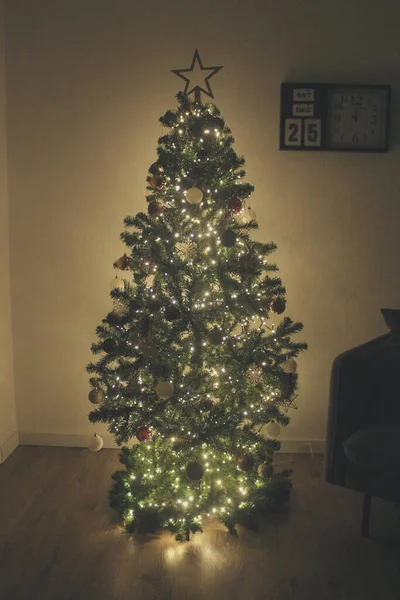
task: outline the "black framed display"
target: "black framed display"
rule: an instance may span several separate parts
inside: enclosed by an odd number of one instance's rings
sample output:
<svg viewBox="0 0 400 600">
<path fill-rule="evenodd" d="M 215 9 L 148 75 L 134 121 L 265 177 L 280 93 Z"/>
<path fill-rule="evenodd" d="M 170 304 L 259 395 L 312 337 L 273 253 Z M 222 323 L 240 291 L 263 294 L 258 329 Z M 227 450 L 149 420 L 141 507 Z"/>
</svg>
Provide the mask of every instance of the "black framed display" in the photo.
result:
<svg viewBox="0 0 400 600">
<path fill-rule="evenodd" d="M 387 152 L 389 147 L 389 132 L 391 85 L 337 84 L 281 83 L 280 150 L 317 150 L 375 152 Z"/>
</svg>

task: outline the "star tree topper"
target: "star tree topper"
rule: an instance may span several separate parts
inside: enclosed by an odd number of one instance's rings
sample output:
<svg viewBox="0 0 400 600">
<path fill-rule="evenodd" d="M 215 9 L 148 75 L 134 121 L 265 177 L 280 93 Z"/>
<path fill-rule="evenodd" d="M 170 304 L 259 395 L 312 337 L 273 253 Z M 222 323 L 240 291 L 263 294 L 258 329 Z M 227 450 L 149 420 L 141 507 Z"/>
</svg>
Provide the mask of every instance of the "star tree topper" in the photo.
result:
<svg viewBox="0 0 400 600">
<path fill-rule="evenodd" d="M 191 67 L 187 69 L 176 69 L 171 71 L 186 82 L 184 94 L 188 96 L 194 92 L 195 96 L 195 100 L 201 102 L 201 92 L 212 98 L 214 98 L 209 81 L 210 78 L 223 68 L 222 66 L 212 67 L 203 67 L 203 65 L 198 50 L 196 49 L 192 60 Z"/>
</svg>

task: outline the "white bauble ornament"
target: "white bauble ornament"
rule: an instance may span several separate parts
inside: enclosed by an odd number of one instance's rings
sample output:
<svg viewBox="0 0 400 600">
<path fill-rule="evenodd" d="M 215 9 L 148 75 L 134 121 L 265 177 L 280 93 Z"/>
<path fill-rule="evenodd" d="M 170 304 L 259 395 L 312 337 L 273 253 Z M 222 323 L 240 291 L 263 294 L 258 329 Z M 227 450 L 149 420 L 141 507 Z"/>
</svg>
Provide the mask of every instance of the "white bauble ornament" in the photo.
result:
<svg viewBox="0 0 400 600">
<path fill-rule="evenodd" d="M 256 215 L 255 211 L 250 208 L 248 208 L 247 213 L 248 217 L 250 221 L 252 220 L 256 220 Z"/>
<path fill-rule="evenodd" d="M 247 214 L 247 210 L 248 209 L 244 208 L 236 214 L 234 216 L 236 220 L 239 224 L 246 224 L 249 220 Z"/>
<path fill-rule="evenodd" d="M 297 369 L 297 365 L 296 361 L 292 358 L 290 358 L 285 361 L 282 366 L 283 370 L 288 373 L 295 373 Z"/>
<path fill-rule="evenodd" d="M 235 215 L 235 217 L 238 223 L 244 225 L 250 222 L 254 217 L 251 216 L 250 211 L 254 214 L 255 215 L 254 211 L 251 211 L 252 210 L 245 206 Z"/>
<path fill-rule="evenodd" d="M 203 192 L 199 189 L 195 187 L 193 187 L 188 190 L 187 189 L 186 197 L 187 201 L 191 204 L 199 204 L 202 200 L 203 196 Z"/>
<path fill-rule="evenodd" d="M 157 384 L 157 385 L 155 389 L 157 396 L 161 399 L 166 400 L 170 398 L 173 394 L 174 392 L 174 387 L 170 382 L 166 381 L 162 381 Z"/>
<path fill-rule="evenodd" d="M 125 284 L 124 280 L 116 276 L 117 277 L 114 277 L 110 283 L 110 289 L 119 289 L 123 290 L 125 286 Z"/>
<path fill-rule="evenodd" d="M 264 430 L 267 434 L 269 436 L 275 438 L 279 436 L 281 432 L 281 428 L 279 424 L 277 422 L 271 421 L 273 422 L 268 423 L 265 428 Z"/>
<path fill-rule="evenodd" d="M 103 440 L 98 434 L 94 434 L 90 439 L 87 446 L 89 450 L 93 452 L 97 452 L 101 450 L 104 444 Z"/>
</svg>

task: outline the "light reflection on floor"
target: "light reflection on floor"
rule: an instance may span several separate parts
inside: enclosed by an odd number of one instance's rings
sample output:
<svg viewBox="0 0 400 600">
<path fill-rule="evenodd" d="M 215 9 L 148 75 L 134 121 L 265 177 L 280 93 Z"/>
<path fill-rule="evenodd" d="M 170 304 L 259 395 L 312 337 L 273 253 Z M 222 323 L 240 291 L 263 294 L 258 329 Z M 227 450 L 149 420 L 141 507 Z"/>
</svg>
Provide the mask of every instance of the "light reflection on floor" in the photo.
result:
<svg viewBox="0 0 400 600">
<path fill-rule="evenodd" d="M 211 566 L 212 564 L 214 568 L 222 567 L 226 560 L 222 551 L 213 544 L 208 537 L 201 534 L 197 534 L 188 542 L 177 542 L 174 540 L 167 541 L 163 550 L 163 554 L 166 566 L 174 567 L 180 565 L 184 562 L 190 561 L 191 562 L 195 561 L 200 566 L 201 564 Z"/>
</svg>

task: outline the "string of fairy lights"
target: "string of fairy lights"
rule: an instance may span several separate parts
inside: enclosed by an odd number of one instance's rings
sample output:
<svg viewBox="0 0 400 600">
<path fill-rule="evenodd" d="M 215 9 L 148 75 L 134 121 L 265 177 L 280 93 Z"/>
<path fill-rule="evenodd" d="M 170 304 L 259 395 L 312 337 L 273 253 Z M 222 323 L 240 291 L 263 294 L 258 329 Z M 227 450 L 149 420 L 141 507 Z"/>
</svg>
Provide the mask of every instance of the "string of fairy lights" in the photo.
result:
<svg viewBox="0 0 400 600">
<path fill-rule="evenodd" d="M 95 353 L 104 353 L 98 363 L 89 366 L 94 376 L 89 399 L 100 406 L 93 411 L 93 419 L 108 421 L 110 430 L 120 441 L 135 436 L 139 443 L 127 451 L 125 459 L 126 470 L 120 473 L 115 489 L 122 515 L 128 528 L 150 509 L 163 515 L 163 525 L 178 531 L 201 523 L 204 515 L 224 520 L 253 505 L 253 490 L 263 490 L 274 473 L 271 464 L 277 440 L 259 435 L 262 426 L 272 421 L 276 424 L 286 422 L 279 409 L 281 394 L 280 381 L 269 376 L 270 360 L 276 361 L 283 374 L 295 375 L 297 365 L 290 348 L 270 319 L 271 305 L 275 314 L 281 314 L 286 307 L 282 297 L 272 306 L 271 295 L 282 293 L 281 284 L 261 275 L 272 269 L 267 257 L 275 246 L 251 243 L 248 231 L 256 227 L 256 215 L 247 203 L 253 187 L 244 183 L 243 161 L 231 151 L 232 134 L 220 118 L 215 106 L 192 102 L 181 96 L 181 107 L 163 117 L 170 132 L 160 138 L 160 156 L 179 156 L 171 168 L 155 162 L 149 170 L 148 215 L 140 214 L 128 220 L 127 226 L 135 229 L 120 236 L 133 251 L 113 263 L 123 272 L 133 273 L 133 282 L 117 275 L 111 283 L 114 316 L 98 329 L 100 341 L 92 347 Z M 268 356 L 252 356 L 261 345 Z M 209 126 L 208 121 L 219 118 L 222 126 Z M 199 129 L 195 120 L 206 125 Z"/>
</svg>

